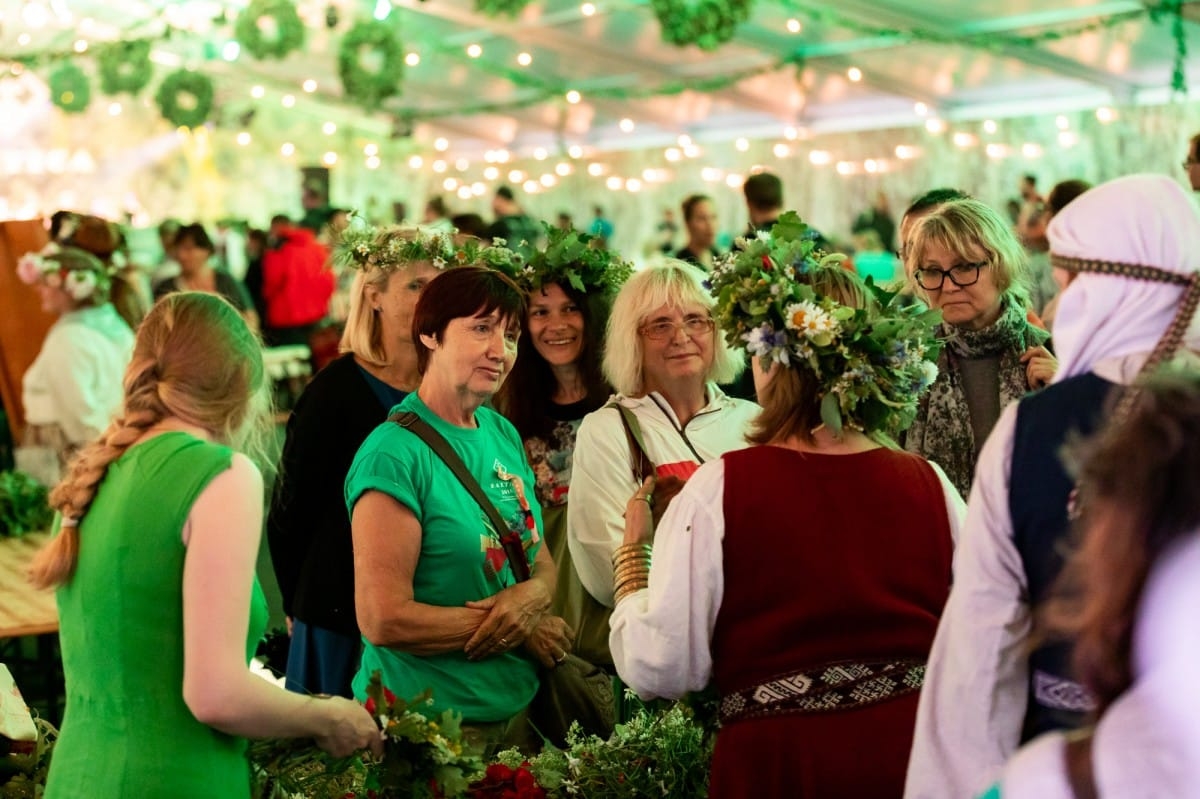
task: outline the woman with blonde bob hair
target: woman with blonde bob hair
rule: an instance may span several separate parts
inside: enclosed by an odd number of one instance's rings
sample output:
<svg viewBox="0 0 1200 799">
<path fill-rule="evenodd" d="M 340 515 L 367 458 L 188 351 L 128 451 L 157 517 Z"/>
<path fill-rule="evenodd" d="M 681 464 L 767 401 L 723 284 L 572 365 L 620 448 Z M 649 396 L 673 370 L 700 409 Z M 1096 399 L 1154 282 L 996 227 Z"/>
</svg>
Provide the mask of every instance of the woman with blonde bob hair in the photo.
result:
<svg viewBox="0 0 1200 799">
<path fill-rule="evenodd" d="M 270 431 L 270 408 L 259 340 L 231 304 L 213 294 L 185 292 L 163 298 L 141 324 L 124 382 L 124 410 L 101 436 L 74 459 L 69 476 L 52 491 L 51 503 L 60 513 L 59 533 L 32 565 L 32 580 L 41 587 L 57 586 L 62 656 L 67 689 L 66 710 L 46 791 L 46 797 L 249 796 L 249 767 L 244 754 L 246 737 L 313 737 L 328 752 L 341 757 L 366 746 L 381 751 L 380 735 L 369 713 L 348 700 L 301 697 L 280 691 L 251 674 L 246 665 L 266 624 L 267 607 L 254 573 L 261 531 L 263 482 L 259 470 L 239 449 L 257 450 L 256 439 Z"/>
<path fill-rule="evenodd" d="M 946 477 L 926 460 L 882 443 L 913 419 L 919 393 L 932 383 L 936 318 L 923 310 L 883 310 L 858 277 L 836 264 L 818 262 L 799 219 L 788 213 L 771 232 L 711 274 L 721 297 L 716 315 L 726 340 L 747 345 L 763 410 L 748 436 L 754 446 L 726 453 L 698 468 L 654 530 L 647 498 L 653 476 L 626 497 L 622 544 L 611 559 L 610 573 L 616 585 L 610 642 L 618 675 L 643 698 L 675 697 L 713 685 L 720 697 L 720 727 L 713 752 L 708 795 L 714 799 L 748 795 L 767 798 L 848 796 L 900 798 L 921 676 L 951 579 L 952 541 L 964 508 Z M 860 752 L 871 751 L 870 768 L 860 767 Z"/>
<path fill-rule="evenodd" d="M 414 228 L 352 228 L 335 243 L 334 257 L 341 268 L 355 270 L 347 321 L 339 347 L 342 355 L 319 372 L 304 390 L 289 418 L 280 471 L 267 523 L 268 541 L 285 611 L 292 624 L 286 687 L 297 692 L 352 696 L 351 681 L 358 668 L 363 645 L 356 617 L 351 525 L 342 494 L 346 476 L 360 444 L 420 382 L 412 328 L 413 313 L 424 286 L 442 271 L 436 264 L 458 263 L 450 257 L 454 242 L 450 235 L 423 233 Z"/>
<path fill-rule="evenodd" d="M 665 260 L 634 274 L 619 290 L 610 315 L 602 368 L 617 393 L 608 406 L 585 416 L 577 435 L 568 518 L 568 544 L 580 578 L 587 591 L 604 606 L 612 607 L 613 585 L 610 559 L 622 536 L 621 518 L 629 492 L 641 482 L 639 449 L 665 483 L 685 480 L 703 463 L 746 445 L 746 434 L 759 409 L 754 403 L 725 396 L 716 383 L 732 381 L 744 365 L 727 343 L 715 334 L 712 312 L 714 301 L 704 284 L 705 273 L 678 260 Z"/>
<path fill-rule="evenodd" d="M 905 267 L 918 297 L 943 314 L 942 336 L 948 341 L 938 364 L 939 376 L 907 434 L 906 449 L 939 463 L 963 496 L 968 495 L 978 453 L 1005 406 L 1051 381 L 1058 363 L 1044 346 L 1050 335 L 1028 319 L 1027 258 L 1015 235 L 997 212 L 975 199 L 949 201 L 919 221 L 905 249 Z"/>
</svg>

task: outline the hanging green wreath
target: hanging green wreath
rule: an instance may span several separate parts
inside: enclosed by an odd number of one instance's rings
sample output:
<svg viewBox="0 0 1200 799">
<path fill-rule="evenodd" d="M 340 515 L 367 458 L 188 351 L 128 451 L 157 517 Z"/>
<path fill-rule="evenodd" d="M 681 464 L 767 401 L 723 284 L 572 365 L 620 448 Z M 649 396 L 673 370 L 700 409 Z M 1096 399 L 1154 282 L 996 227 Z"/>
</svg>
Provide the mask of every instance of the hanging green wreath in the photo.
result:
<svg viewBox="0 0 1200 799">
<path fill-rule="evenodd" d="M 102 91 L 106 94 L 113 95 L 125 92 L 135 95 L 148 85 L 153 76 L 153 66 L 150 60 L 151 42 L 143 39 L 116 43 L 101 49 L 97 57 Z"/>
<path fill-rule="evenodd" d="M 400 83 L 404 68 L 404 54 L 402 45 L 391 26 L 386 23 L 372 20 L 357 23 L 349 31 L 340 44 L 338 57 L 339 71 L 346 97 L 366 106 L 376 105 L 389 97 L 400 93 Z M 367 60 L 371 66 L 363 65 Z"/>
<path fill-rule="evenodd" d="M 522 11 L 528 4 L 530 0 L 475 0 L 475 7 L 477 11 L 490 17 L 505 16 L 514 17 Z"/>
<path fill-rule="evenodd" d="M 666 41 L 681 47 L 693 44 L 706 51 L 712 51 L 732 38 L 738 25 L 750 18 L 751 0 L 699 0 L 693 3 L 686 0 L 652 0 L 652 8 L 661 25 L 662 38 Z"/>
<path fill-rule="evenodd" d="M 86 74 L 75 63 L 68 62 L 63 64 L 50 75 L 49 86 L 52 102 L 63 111 L 70 113 L 81 113 L 87 108 L 90 102 L 91 89 L 90 82 Z"/>
<path fill-rule="evenodd" d="M 213 83 L 209 77 L 201 73 L 180 69 L 168 75 L 159 86 L 156 96 L 156 101 L 163 117 L 174 125 L 182 127 L 198 127 L 206 121 L 213 108 L 214 90 Z"/>
<path fill-rule="evenodd" d="M 303 46 L 306 34 L 306 29 L 295 8 L 294 3 L 289 0 L 253 0 L 238 17 L 235 28 L 236 37 L 241 46 L 256 59 L 281 58 Z"/>
</svg>

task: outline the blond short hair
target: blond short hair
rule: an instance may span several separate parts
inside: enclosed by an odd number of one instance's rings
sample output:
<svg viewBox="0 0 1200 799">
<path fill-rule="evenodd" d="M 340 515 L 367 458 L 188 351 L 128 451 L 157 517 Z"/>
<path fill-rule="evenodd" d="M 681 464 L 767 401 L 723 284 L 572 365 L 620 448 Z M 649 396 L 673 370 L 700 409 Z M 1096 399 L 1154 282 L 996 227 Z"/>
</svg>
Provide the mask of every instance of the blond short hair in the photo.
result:
<svg viewBox="0 0 1200 799">
<path fill-rule="evenodd" d="M 905 267 L 909 280 L 918 296 L 927 296 L 912 276 L 924 258 L 926 248 L 931 242 L 939 244 L 965 260 L 973 260 L 978 249 L 984 251 L 993 269 L 998 290 L 1006 303 L 1026 307 L 1029 303 L 1027 254 L 1008 223 L 991 207 L 975 199 L 962 199 L 945 203 L 919 220 L 905 249 Z"/>
<path fill-rule="evenodd" d="M 696 267 L 676 259 L 665 258 L 637 272 L 625 282 L 614 300 L 608 323 L 602 367 L 605 377 L 617 392 L 626 396 L 644 393 L 643 344 L 639 329 L 651 312 L 662 306 L 681 308 L 688 305 L 700 305 L 710 313 L 716 303 L 705 284 L 705 273 Z M 740 374 L 745 365 L 741 355 L 730 348 L 719 331 L 714 330 L 714 360 L 705 379 L 721 383 L 729 383 Z"/>
<path fill-rule="evenodd" d="M 368 287 L 373 287 L 381 293 L 386 293 L 390 278 L 408 268 L 390 269 L 374 266 L 356 272 L 350 291 L 350 304 L 347 318 L 339 345 L 339 352 L 353 354 L 369 365 L 380 367 L 388 365 L 389 359 L 382 338 L 382 330 L 379 317 L 366 297 Z"/>
</svg>

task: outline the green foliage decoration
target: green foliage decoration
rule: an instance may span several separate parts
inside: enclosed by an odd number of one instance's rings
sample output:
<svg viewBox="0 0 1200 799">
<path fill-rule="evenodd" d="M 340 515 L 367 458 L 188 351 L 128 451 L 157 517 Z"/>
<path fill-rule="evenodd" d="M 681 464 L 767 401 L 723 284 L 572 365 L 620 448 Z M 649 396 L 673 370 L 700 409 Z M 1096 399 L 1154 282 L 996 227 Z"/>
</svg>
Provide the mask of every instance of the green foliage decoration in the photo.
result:
<svg viewBox="0 0 1200 799">
<path fill-rule="evenodd" d="M 67 62 L 58 67 L 49 77 L 49 86 L 52 102 L 63 111 L 70 113 L 81 113 L 88 107 L 91 97 L 91 87 L 89 78 L 80 67 L 73 63 Z"/>
<path fill-rule="evenodd" d="M 114 43 L 99 50 L 97 57 L 101 89 L 105 94 L 114 95 L 125 92 L 135 95 L 148 85 L 153 76 L 153 66 L 150 60 L 151 42 L 145 39 Z"/>
<path fill-rule="evenodd" d="M 475 0 L 475 8 L 479 12 L 492 17 L 503 16 L 513 17 L 520 13 L 528 4 L 530 0 Z"/>
<path fill-rule="evenodd" d="M 164 118 L 176 126 L 187 127 L 196 127 L 204 124 L 213 109 L 214 89 L 212 79 L 202 73 L 181 69 L 169 74 L 160 85 L 156 94 L 156 101 Z"/>
<path fill-rule="evenodd" d="M 583 797 L 590 799 L 634 799 L 657 796 L 690 799 L 707 796 L 713 737 L 701 724 L 690 707 L 680 701 L 658 710 L 638 709 L 626 723 L 618 725 L 608 740 L 584 734 L 576 723 L 567 734 L 566 748 L 561 750 L 547 744 L 539 755 L 529 759 L 515 748 L 496 754 L 496 763 L 512 770 L 527 771 L 548 799 Z M 518 792 L 517 796 L 533 796 L 533 792 Z"/>
<path fill-rule="evenodd" d="M 256 59 L 281 58 L 302 47 L 306 36 L 306 30 L 292 0 L 253 0 L 238 17 L 235 29 L 235 34 L 240 45 Z"/>
<path fill-rule="evenodd" d="M 0 538 L 22 536 L 29 533 L 49 530 L 54 514 L 48 503 L 48 489 L 23 472 L 13 470 L 0 472 Z"/>
<path fill-rule="evenodd" d="M 652 8 L 661 25 L 662 38 L 666 41 L 681 47 L 695 45 L 706 51 L 713 51 L 733 37 L 738 26 L 749 18 L 752 6 L 750 0 L 658 0 L 652 0 Z"/>
<path fill-rule="evenodd" d="M 404 69 L 404 54 L 402 45 L 391 26 L 385 22 L 372 20 L 356 23 L 341 41 L 338 54 L 338 67 L 346 97 L 364 106 L 374 106 L 386 99 L 400 93 L 400 83 Z M 371 68 L 364 65 L 364 57 L 379 61 Z"/>
<path fill-rule="evenodd" d="M 787 211 L 769 231 L 735 241 L 736 250 L 714 265 L 709 280 L 716 302 L 713 315 L 731 347 L 743 347 L 767 370 L 774 364 L 800 369 L 817 382 L 822 422 L 838 437 L 846 426 L 869 434 L 893 436 L 911 425 L 916 415 L 919 398 L 937 379 L 936 361 L 943 345 L 936 337 L 942 312 L 918 307 L 902 307 L 894 294 L 865 281 L 868 300 L 864 308 L 841 304 L 837 298 L 822 294 L 803 276 L 823 270 L 841 270 L 842 255 L 821 253 L 807 224 L 795 212 Z"/>
<path fill-rule="evenodd" d="M 537 251 L 527 263 L 510 276 L 528 292 L 539 290 L 548 283 L 569 286 L 580 292 L 614 294 L 633 272 L 633 266 L 613 251 L 602 246 L 596 237 L 574 230 L 563 230 L 544 223 L 547 242 L 545 247 Z"/>
</svg>

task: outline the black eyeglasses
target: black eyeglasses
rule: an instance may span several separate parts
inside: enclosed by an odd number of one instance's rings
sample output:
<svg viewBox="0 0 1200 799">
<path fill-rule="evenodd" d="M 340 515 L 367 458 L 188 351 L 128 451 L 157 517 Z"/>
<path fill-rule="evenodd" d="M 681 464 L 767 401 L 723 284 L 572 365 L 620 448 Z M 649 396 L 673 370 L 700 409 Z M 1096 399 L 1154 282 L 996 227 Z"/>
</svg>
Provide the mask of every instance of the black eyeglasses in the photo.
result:
<svg viewBox="0 0 1200 799">
<path fill-rule="evenodd" d="M 949 270 L 927 267 L 922 267 L 914 270 L 914 276 L 918 284 L 925 290 L 932 291 L 941 289 L 947 276 L 957 287 L 965 287 L 975 284 L 979 280 L 981 268 L 989 266 L 988 262 L 980 262 L 956 265 Z"/>
<path fill-rule="evenodd" d="M 711 317 L 697 316 L 687 316 L 680 322 L 664 319 L 648 323 L 640 328 L 640 332 L 647 338 L 653 340 L 665 340 L 674 337 L 677 329 L 683 329 L 686 335 L 693 338 L 712 332 L 715 326 L 715 321 Z"/>
</svg>

